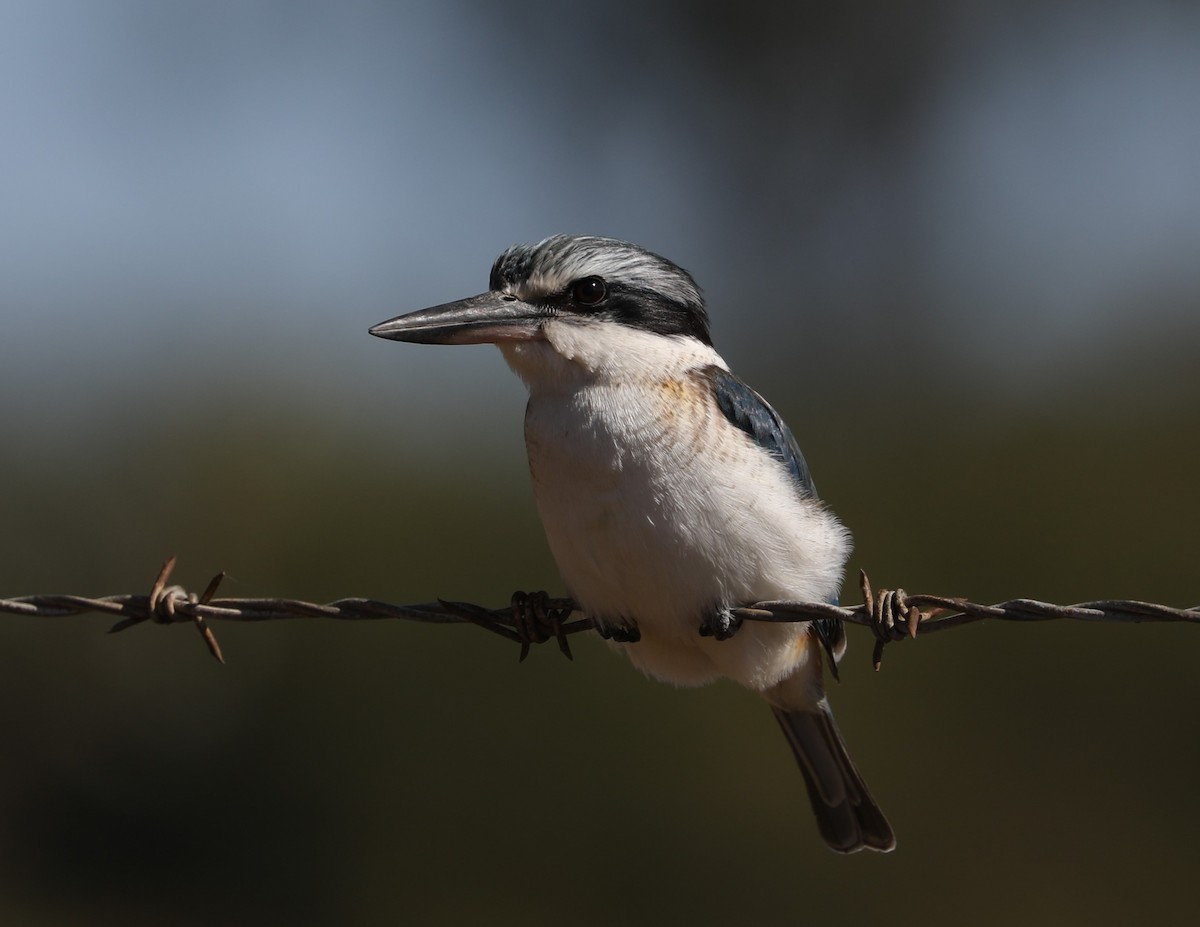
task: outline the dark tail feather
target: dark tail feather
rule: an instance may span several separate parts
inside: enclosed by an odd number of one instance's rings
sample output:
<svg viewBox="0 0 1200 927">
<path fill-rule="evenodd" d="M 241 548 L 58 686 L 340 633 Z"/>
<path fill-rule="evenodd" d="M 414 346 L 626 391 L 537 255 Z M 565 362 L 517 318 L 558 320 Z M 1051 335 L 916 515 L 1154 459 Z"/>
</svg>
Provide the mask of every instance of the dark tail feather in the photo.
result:
<svg viewBox="0 0 1200 927">
<path fill-rule="evenodd" d="M 853 764 L 828 708 L 822 701 L 821 710 L 810 712 L 787 711 L 772 705 L 772 710 L 796 756 L 823 839 L 835 852 L 852 853 L 865 848 L 885 852 L 895 847 L 894 833 Z"/>
</svg>

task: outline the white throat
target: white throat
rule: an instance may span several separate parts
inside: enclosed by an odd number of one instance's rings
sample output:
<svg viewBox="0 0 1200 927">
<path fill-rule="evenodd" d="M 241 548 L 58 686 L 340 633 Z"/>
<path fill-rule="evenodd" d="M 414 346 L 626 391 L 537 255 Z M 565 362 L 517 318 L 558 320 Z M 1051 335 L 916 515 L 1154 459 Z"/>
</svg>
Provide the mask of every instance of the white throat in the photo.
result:
<svg viewBox="0 0 1200 927">
<path fill-rule="evenodd" d="M 680 375 L 689 370 L 710 365 L 729 369 L 713 348 L 687 336 L 670 336 L 647 332 L 618 323 L 573 319 L 552 319 L 543 327 L 544 340 L 504 343 L 498 345 L 509 365 L 534 393 L 543 389 L 578 388 L 589 382 L 634 383 L 651 379 L 660 380 Z"/>
</svg>

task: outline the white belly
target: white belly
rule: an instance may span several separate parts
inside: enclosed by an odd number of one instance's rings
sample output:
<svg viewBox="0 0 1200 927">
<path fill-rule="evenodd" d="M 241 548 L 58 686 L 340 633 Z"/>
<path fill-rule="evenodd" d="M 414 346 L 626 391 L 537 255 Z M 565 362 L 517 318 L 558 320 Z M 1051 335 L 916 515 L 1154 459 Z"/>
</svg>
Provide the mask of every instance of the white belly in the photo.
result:
<svg viewBox="0 0 1200 927">
<path fill-rule="evenodd" d="M 730 641 L 700 636 L 701 622 L 715 610 L 770 599 L 826 601 L 837 593 L 850 538 L 834 517 L 816 502 L 798 498 L 786 470 L 727 422 L 685 376 L 652 383 L 591 384 L 571 391 L 532 389 L 526 420 L 526 437 L 535 497 L 548 540 L 566 586 L 585 613 L 604 624 L 636 623 L 642 639 L 622 647 L 637 666 L 657 678 L 692 686 L 724 675 L 758 691 L 772 686 L 807 661 L 806 623 L 746 623 Z"/>
</svg>

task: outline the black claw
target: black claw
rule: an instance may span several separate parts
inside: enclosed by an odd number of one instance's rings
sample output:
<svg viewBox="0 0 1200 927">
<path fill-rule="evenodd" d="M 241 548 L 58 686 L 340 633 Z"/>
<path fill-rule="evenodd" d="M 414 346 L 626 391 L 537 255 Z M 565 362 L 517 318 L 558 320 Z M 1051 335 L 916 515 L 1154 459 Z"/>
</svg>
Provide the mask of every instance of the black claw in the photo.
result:
<svg viewBox="0 0 1200 927">
<path fill-rule="evenodd" d="M 597 621 L 594 626 L 602 638 L 619 643 L 634 643 L 640 641 L 641 637 L 640 629 L 633 623 L 626 625 L 611 625 Z"/>
<path fill-rule="evenodd" d="M 721 608 L 709 615 L 701 625 L 699 629 L 700 636 L 713 638 L 718 641 L 728 640 L 736 634 L 742 625 L 742 619 L 736 616 L 727 608 Z"/>
</svg>

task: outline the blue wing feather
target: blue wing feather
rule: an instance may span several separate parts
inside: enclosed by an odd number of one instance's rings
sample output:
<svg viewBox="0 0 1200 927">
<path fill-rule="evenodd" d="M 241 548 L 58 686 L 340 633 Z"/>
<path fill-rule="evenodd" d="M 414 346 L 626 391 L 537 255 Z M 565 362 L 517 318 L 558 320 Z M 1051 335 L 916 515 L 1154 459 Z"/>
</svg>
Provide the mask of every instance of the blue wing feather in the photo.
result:
<svg viewBox="0 0 1200 927">
<path fill-rule="evenodd" d="M 720 368 L 712 367 L 710 373 L 714 396 L 718 406 L 727 419 L 778 460 L 790 471 L 796 488 L 802 498 L 817 498 L 817 493 L 808 466 L 791 431 L 764 398 L 731 373 Z"/>
<path fill-rule="evenodd" d="M 711 380 L 715 401 L 726 418 L 786 467 L 801 498 L 817 499 L 817 492 L 807 464 L 793 434 L 772 407 L 756 392 L 731 373 L 718 367 L 712 367 L 707 371 Z M 841 619 L 814 619 L 812 625 L 829 656 L 829 665 L 833 675 L 837 679 L 837 665 L 834 653 L 845 632 Z M 837 604 L 836 595 L 833 604 Z"/>
</svg>

